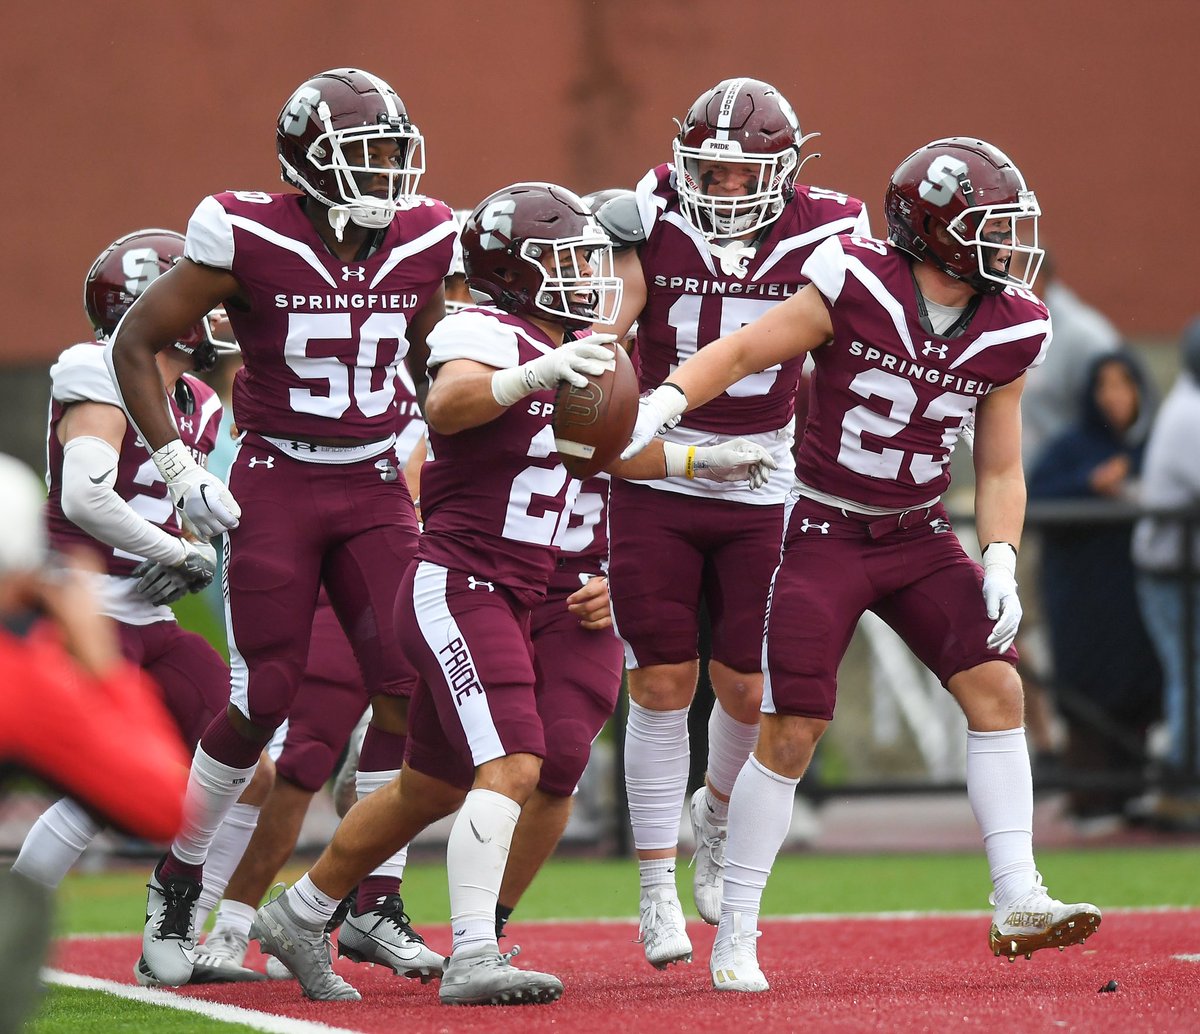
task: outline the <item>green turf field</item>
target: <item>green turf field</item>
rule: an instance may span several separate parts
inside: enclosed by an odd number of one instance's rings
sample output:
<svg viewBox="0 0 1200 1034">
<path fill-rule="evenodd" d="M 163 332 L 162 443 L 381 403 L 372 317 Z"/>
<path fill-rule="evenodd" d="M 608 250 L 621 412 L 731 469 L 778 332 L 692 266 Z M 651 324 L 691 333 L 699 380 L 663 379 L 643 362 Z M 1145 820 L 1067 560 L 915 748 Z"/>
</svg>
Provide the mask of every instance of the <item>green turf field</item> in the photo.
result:
<svg viewBox="0 0 1200 1034">
<path fill-rule="evenodd" d="M 764 914 L 949 910 L 987 910 L 988 879 L 983 854 L 858 856 L 789 855 L 779 858 L 764 898 Z M 1103 907 L 1200 906 L 1200 887 L 1195 878 L 1197 850 L 1187 846 L 1135 849 L 1103 849 L 1038 852 L 1043 875 L 1052 892 L 1078 900 L 1093 900 Z M 637 871 L 632 861 L 563 859 L 548 864 L 514 916 L 509 930 L 519 931 L 521 919 L 624 917 L 636 922 Z M 31 1034 L 88 1034 L 115 1031 L 164 1031 L 229 1032 L 249 1029 L 112 998 L 97 992 L 55 988 L 49 992 L 40 1016 L 28 1027 Z M 136 932 L 140 927 L 146 871 L 131 870 L 69 877 L 60 894 L 58 928 L 61 933 Z M 409 865 L 404 886 L 406 906 L 416 925 L 445 925 L 448 907 L 444 865 L 426 862 Z M 678 878 L 683 902 L 690 903 L 690 871 L 681 864 Z M 292 881 L 303 870 L 296 868 L 284 874 Z"/>
</svg>

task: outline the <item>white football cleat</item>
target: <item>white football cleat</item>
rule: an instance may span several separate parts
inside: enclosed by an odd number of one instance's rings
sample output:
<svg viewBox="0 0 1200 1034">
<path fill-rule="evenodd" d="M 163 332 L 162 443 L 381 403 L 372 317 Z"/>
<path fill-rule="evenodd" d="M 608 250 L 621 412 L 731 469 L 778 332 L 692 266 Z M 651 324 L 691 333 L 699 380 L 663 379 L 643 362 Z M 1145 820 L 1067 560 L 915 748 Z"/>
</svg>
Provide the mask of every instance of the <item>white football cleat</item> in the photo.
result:
<svg viewBox="0 0 1200 1034">
<path fill-rule="evenodd" d="M 359 962 L 375 963 L 386 966 L 396 974 L 420 979 L 423 984 L 442 976 L 446 959 L 426 945 L 423 938 L 412 927 L 399 894 L 389 894 L 375 908 L 359 914 L 352 909 L 341 924 L 338 936 L 338 955 Z"/>
<path fill-rule="evenodd" d="M 769 990 L 769 984 L 757 962 L 757 940 L 761 935 L 752 922 L 743 922 L 743 915 L 734 913 L 732 917 L 732 925 L 735 932 L 727 936 L 718 936 L 714 943 L 710 960 L 710 969 L 713 987 L 718 991 L 761 992 Z"/>
<path fill-rule="evenodd" d="M 693 955 L 692 945 L 686 931 L 686 924 L 674 884 L 648 888 L 643 891 L 640 908 L 640 922 L 638 942 L 642 943 L 647 961 L 657 969 L 664 969 L 670 964 L 678 962 L 691 962 Z"/>
<path fill-rule="evenodd" d="M 719 922 L 725 863 L 727 824 L 719 825 L 712 818 L 707 785 L 702 785 L 693 795 L 690 802 L 690 818 L 696 846 L 692 864 L 694 868 L 693 881 L 694 900 L 698 913 L 703 921 L 714 926 Z"/>
<path fill-rule="evenodd" d="M 521 952 L 518 945 L 509 952 L 501 954 L 496 945 L 486 943 L 462 951 L 447 960 L 439 991 L 440 1002 L 449 1005 L 500 1005 L 543 1004 L 555 1001 L 562 995 L 563 985 L 559 979 L 550 974 L 515 969 L 510 960 Z"/>
<path fill-rule="evenodd" d="M 160 874 L 165 857 L 156 867 L 147 885 L 148 893 L 140 963 L 144 962 L 150 977 L 167 986 L 184 986 L 190 981 L 195 963 L 195 946 L 194 925 L 197 901 L 202 889 L 200 882 L 187 876 L 178 875 L 164 878 Z"/>
<path fill-rule="evenodd" d="M 1041 875 L 1037 874 L 1035 884 L 1024 897 L 1006 906 L 996 907 L 989 933 L 989 946 L 995 956 L 1007 956 L 1013 962 L 1019 954 L 1029 959 L 1034 951 L 1054 947 L 1061 949 L 1082 942 L 1096 931 L 1101 921 L 1101 911 L 1091 903 L 1064 903 L 1051 897 L 1043 885 Z"/>
</svg>

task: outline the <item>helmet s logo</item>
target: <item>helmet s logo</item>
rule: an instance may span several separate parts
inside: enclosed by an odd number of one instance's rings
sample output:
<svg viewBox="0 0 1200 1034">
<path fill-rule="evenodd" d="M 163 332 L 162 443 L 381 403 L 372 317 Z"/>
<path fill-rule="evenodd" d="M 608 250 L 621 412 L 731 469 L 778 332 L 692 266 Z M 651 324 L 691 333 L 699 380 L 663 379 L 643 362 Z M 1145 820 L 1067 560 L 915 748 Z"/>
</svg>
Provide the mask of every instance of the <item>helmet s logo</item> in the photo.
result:
<svg viewBox="0 0 1200 1034">
<path fill-rule="evenodd" d="M 156 251 L 150 248 L 129 249 L 122 258 L 122 270 L 125 280 L 124 287 L 131 295 L 138 295 L 148 287 L 160 274 L 160 257 Z"/>
<path fill-rule="evenodd" d="M 919 187 L 920 196 L 931 204 L 943 207 L 950 201 L 960 186 L 960 177 L 965 177 L 969 170 L 966 163 L 950 155 L 943 154 L 934 159 Z"/>
<path fill-rule="evenodd" d="M 513 221 L 512 216 L 517 204 L 512 198 L 499 199 L 489 204 L 479 217 L 479 224 L 481 229 L 480 244 L 486 250 L 503 250 L 513 239 Z"/>
<path fill-rule="evenodd" d="M 300 136 L 305 130 L 313 110 L 321 98 L 319 91 L 312 87 L 302 87 L 293 97 L 289 103 L 286 113 L 283 119 L 283 130 L 287 135 Z"/>
</svg>

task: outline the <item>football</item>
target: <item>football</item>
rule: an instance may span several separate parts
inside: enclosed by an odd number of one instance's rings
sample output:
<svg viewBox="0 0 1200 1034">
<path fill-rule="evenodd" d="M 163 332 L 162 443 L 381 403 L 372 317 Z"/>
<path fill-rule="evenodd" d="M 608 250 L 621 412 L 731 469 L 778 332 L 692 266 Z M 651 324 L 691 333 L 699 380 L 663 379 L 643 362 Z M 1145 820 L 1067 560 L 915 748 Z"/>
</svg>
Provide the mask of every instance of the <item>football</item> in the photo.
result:
<svg viewBox="0 0 1200 1034">
<path fill-rule="evenodd" d="M 584 387 L 576 387 L 566 382 L 560 383 L 556 396 L 552 422 L 557 450 L 565 467 L 571 476 L 582 480 L 599 472 L 615 460 L 630 439 L 637 415 L 639 392 L 638 380 L 632 364 L 623 347 L 614 343 L 616 362 L 614 369 L 590 378 Z"/>
</svg>

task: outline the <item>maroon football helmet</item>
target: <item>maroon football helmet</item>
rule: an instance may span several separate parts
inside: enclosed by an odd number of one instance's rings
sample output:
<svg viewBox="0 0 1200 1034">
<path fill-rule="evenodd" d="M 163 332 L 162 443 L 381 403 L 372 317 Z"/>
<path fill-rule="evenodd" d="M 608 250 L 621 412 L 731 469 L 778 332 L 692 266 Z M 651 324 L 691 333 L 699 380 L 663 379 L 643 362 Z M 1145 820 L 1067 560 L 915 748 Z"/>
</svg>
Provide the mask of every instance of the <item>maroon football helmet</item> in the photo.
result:
<svg viewBox="0 0 1200 1034">
<path fill-rule="evenodd" d="M 883 206 L 892 243 L 919 261 L 926 261 L 984 294 L 997 294 L 1006 287 L 1032 288 L 1045 253 L 1038 246 L 1039 204 L 1018 169 L 1004 153 L 986 142 L 964 136 L 936 140 L 907 157 L 892 175 Z"/>
<path fill-rule="evenodd" d="M 485 199 L 468 217 L 460 238 L 469 289 L 480 303 L 494 305 L 509 312 L 553 320 L 572 330 L 596 323 L 615 323 L 624 286 L 614 273 L 612 244 L 581 198 L 569 190 L 550 183 L 528 182 L 508 186 Z M 582 268 L 580 259 L 585 260 L 589 269 Z"/>
<path fill-rule="evenodd" d="M 183 257 L 185 237 L 175 232 L 163 229 L 145 229 L 123 236 L 108 246 L 94 261 L 85 278 L 84 305 L 98 340 L 105 341 L 112 335 L 121 319 L 133 303 L 153 282 Z M 195 369 L 202 371 L 212 368 L 219 352 L 237 352 L 237 343 L 216 340 L 207 316 L 176 343 L 176 347 L 193 357 Z"/>
<path fill-rule="evenodd" d="M 820 134 L 802 135 L 796 115 L 787 100 L 771 85 L 749 77 L 725 80 L 700 95 L 684 118 L 672 148 L 681 211 L 688 221 L 708 239 L 737 238 L 759 229 L 777 218 L 787 200 L 792 196 L 799 169 L 812 155 L 800 156 L 802 144 Z M 755 174 L 748 195 L 736 197 L 710 197 L 699 164 L 702 160 L 748 166 Z"/>
<path fill-rule="evenodd" d="M 412 201 L 425 166 L 422 134 L 410 121 L 402 100 L 385 81 L 367 72 L 349 67 L 325 71 L 302 83 L 283 106 L 277 122 L 277 150 L 284 182 L 294 185 L 330 208 L 330 222 L 340 235 L 347 219 L 362 227 L 378 229 L 389 225 L 397 210 Z M 398 149 L 395 164 L 387 168 L 371 164 L 369 146 L 380 141 L 394 141 Z M 381 175 L 387 176 L 388 186 L 384 198 L 365 193 L 360 186 Z"/>
</svg>

